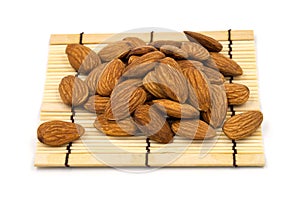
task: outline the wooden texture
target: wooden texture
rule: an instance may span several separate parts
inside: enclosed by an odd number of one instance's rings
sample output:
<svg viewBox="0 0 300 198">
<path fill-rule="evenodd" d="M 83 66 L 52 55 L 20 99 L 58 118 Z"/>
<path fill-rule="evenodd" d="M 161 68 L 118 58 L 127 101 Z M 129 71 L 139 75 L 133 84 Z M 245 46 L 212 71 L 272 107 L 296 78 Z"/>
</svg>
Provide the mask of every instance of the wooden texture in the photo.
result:
<svg viewBox="0 0 300 198">
<path fill-rule="evenodd" d="M 147 142 L 147 138 L 143 136 L 129 137 L 112 137 L 106 136 L 93 127 L 93 123 L 95 119 L 95 114 L 88 112 L 81 108 L 76 108 L 73 115 L 71 108 L 62 103 L 58 91 L 58 85 L 61 79 L 67 75 L 75 75 L 76 73 L 69 63 L 65 52 L 66 44 L 73 43 L 82 43 L 97 52 L 109 43 L 119 40 L 129 36 L 135 36 L 139 37 L 146 42 L 150 42 L 151 38 L 151 32 L 145 33 L 124 33 L 116 35 L 110 34 L 73 34 L 67 35 L 59 34 L 51 35 L 50 41 L 47 72 L 42 107 L 41 105 L 40 119 L 41 123 L 45 121 L 58 119 L 71 122 L 71 119 L 85 127 L 86 132 L 81 139 L 73 142 L 72 145 L 67 145 L 59 147 L 50 147 L 37 142 L 36 147 L 35 166 L 40 167 L 62 167 L 66 166 L 75 167 L 105 167 L 109 166 L 120 167 L 146 167 L 144 166 L 157 167 L 167 166 L 174 167 L 228 166 L 264 166 L 264 157 L 262 132 L 260 127 L 251 137 L 234 142 L 234 143 L 226 137 L 220 129 L 217 132 L 218 136 L 212 140 L 200 141 L 198 140 L 192 141 L 176 136 L 173 143 L 164 145 L 151 141 Z M 220 41 L 223 46 L 222 54 L 229 57 L 230 53 L 233 59 L 239 63 L 243 69 L 244 75 L 233 78 L 232 82 L 244 84 L 248 86 L 250 90 L 250 96 L 248 102 L 242 105 L 233 107 L 234 113 L 236 114 L 250 110 L 260 110 L 260 105 L 258 91 L 258 86 L 256 70 L 256 65 L 255 44 L 253 31 L 249 30 L 230 30 L 231 46 L 230 44 L 228 31 L 201 32 Z M 153 32 L 152 37 L 152 41 L 165 39 L 172 40 L 183 41 L 187 40 L 183 33 L 165 32 Z M 232 116 L 232 111 L 228 107 L 227 117 Z M 78 76 L 83 80 L 87 76 Z M 225 78 L 228 82 L 230 78 Z"/>
</svg>

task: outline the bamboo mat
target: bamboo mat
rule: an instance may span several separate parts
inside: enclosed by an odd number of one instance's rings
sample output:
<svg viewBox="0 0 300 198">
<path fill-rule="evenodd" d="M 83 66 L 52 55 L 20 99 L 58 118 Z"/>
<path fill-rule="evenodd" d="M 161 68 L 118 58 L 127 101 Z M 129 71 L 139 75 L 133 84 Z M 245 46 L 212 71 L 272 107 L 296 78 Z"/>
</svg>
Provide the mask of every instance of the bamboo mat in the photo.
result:
<svg viewBox="0 0 300 198">
<path fill-rule="evenodd" d="M 35 166 L 40 167 L 100 167 L 113 166 L 124 167 L 128 166 L 133 167 L 151 167 L 172 166 L 179 167 L 186 166 L 190 167 L 205 166 L 264 166 L 264 156 L 261 127 L 252 136 L 242 140 L 236 141 L 229 140 L 219 129 L 217 138 L 203 142 L 198 140 L 192 141 L 176 136 L 173 143 L 165 145 L 159 144 L 149 140 L 145 136 L 129 137 L 109 137 L 102 134 L 93 127 L 93 123 L 96 117 L 93 113 L 89 113 L 81 108 L 72 109 L 61 102 L 58 91 L 58 86 L 61 79 L 67 75 L 77 75 L 77 74 L 69 64 L 65 51 L 66 45 L 70 43 L 79 43 L 87 46 L 96 51 L 96 52 L 109 43 L 120 40 L 125 37 L 130 36 L 136 36 L 147 42 L 166 39 L 169 40 L 186 41 L 187 40 L 183 33 L 167 32 L 151 32 L 147 33 L 125 33 L 116 35 L 108 34 L 70 34 L 66 35 L 60 34 L 51 35 L 50 42 L 47 72 L 42 105 L 40 115 L 40 122 L 52 120 L 61 120 L 78 123 L 85 127 L 86 132 L 81 139 L 61 147 L 50 147 L 38 142 L 36 146 Z M 227 31 L 201 32 L 218 40 L 222 43 L 223 47 L 222 53 L 239 63 L 243 69 L 244 73 L 242 76 L 231 78 L 225 78 L 229 82 L 246 84 L 250 90 L 250 99 L 245 105 L 228 107 L 227 117 L 249 110 L 260 110 L 256 65 L 255 44 L 253 31 L 249 30 L 229 30 Z M 85 79 L 86 76 L 79 75 L 78 78 Z"/>
</svg>

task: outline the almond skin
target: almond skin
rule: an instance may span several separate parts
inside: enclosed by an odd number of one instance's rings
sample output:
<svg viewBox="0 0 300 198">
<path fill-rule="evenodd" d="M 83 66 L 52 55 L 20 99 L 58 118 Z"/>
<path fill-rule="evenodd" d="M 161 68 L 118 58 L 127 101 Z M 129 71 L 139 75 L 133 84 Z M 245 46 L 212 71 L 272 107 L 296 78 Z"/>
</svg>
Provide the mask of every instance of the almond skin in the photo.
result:
<svg viewBox="0 0 300 198">
<path fill-rule="evenodd" d="M 61 98 L 63 102 L 64 103 L 70 106 L 78 106 L 82 104 L 87 100 L 89 92 L 88 89 L 87 85 L 80 79 L 77 77 L 69 75 L 69 76 L 64 77 L 61 81 L 59 85 L 59 93 Z"/>
<path fill-rule="evenodd" d="M 42 124 L 38 127 L 37 132 L 37 136 L 39 141 L 47 145 L 52 146 L 61 146 L 69 143 L 73 141 L 78 139 L 84 134 L 85 130 L 82 126 L 74 123 L 61 121 L 57 120 L 52 120 L 54 121 L 49 121 Z"/>
<path fill-rule="evenodd" d="M 169 143 L 173 141 L 173 137 L 174 135 L 168 123 L 160 112 L 154 108 L 150 108 L 152 107 L 148 105 L 139 105 L 135 111 L 134 115 L 134 119 L 137 124 L 137 126 L 140 130 L 140 131 L 151 139 L 159 143 L 165 143 L 165 144 Z"/>
<path fill-rule="evenodd" d="M 221 51 L 223 47 L 221 43 L 220 43 L 216 40 L 212 38 L 207 36 L 200 33 L 189 31 L 184 31 L 184 32 L 189 40 L 193 42 L 197 42 L 199 43 L 209 51 L 212 52 L 219 52 Z"/>
<path fill-rule="evenodd" d="M 213 61 L 215 62 L 216 66 L 221 73 L 225 76 L 238 76 L 243 74 L 243 71 L 241 67 L 233 60 L 219 53 L 213 52 L 211 52 L 210 55 Z"/>
<path fill-rule="evenodd" d="M 142 83 L 142 81 L 140 80 L 135 79 L 131 79 L 123 82 L 116 86 L 111 95 L 110 101 L 108 103 L 105 110 L 105 115 L 106 119 L 111 120 L 120 120 L 130 116 L 130 114 L 134 112 L 137 107 L 138 106 L 142 104 L 146 101 L 147 97 L 146 91 L 143 88 L 139 87 Z"/>
<path fill-rule="evenodd" d="M 125 64 L 119 59 L 114 59 L 106 65 L 104 69 L 99 78 L 97 86 L 97 93 L 102 96 L 109 96 L 111 93 L 113 89 L 118 82 L 119 79 L 122 75 L 125 68 Z"/>
<path fill-rule="evenodd" d="M 119 41 L 117 42 L 111 43 L 106 46 L 99 51 L 98 54 L 102 62 L 109 62 L 117 58 L 122 58 L 126 56 L 133 47 L 132 46 L 130 43 L 131 42 L 123 41 Z"/>
<path fill-rule="evenodd" d="M 131 50 L 128 55 L 128 56 L 137 55 L 139 56 L 142 55 L 146 54 L 150 52 L 157 51 L 157 49 L 156 48 L 152 46 L 145 45 L 143 46 L 136 47 L 132 49 Z"/>
<path fill-rule="evenodd" d="M 210 86 L 211 100 L 211 105 L 208 111 L 206 112 L 202 112 L 201 114 L 204 121 L 212 126 L 212 127 L 217 128 L 221 127 L 226 117 L 228 107 L 226 93 L 223 85 L 212 85 Z"/>
<path fill-rule="evenodd" d="M 263 114 L 259 111 L 249 111 L 247 112 L 235 115 L 231 118 L 227 119 L 223 126 L 223 131 L 227 137 L 233 140 L 237 140 L 245 138 L 249 136 L 257 130 L 261 124 L 263 120 Z"/>
<path fill-rule="evenodd" d="M 215 137 L 216 133 L 215 130 L 206 123 L 200 120 L 195 120 L 197 119 L 193 120 L 185 120 L 177 121 L 173 122 L 171 126 L 174 133 L 177 135 L 188 138 L 189 139 L 197 140 L 201 140 Z"/>
<path fill-rule="evenodd" d="M 161 99 L 157 100 L 153 100 L 152 103 L 157 105 L 155 107 L 159 109 L 161 111 L 166 111 L 167 115 L 177 118 L 192 118 L 199 117 L 199 111 L 192 106 L 187 104 L 181 104 L 177 102 L 165 99 Z"/>
<path fill-rule="evenodd" d="M 94 51 L 87 47 L 80 44 L 68 44 L 66 48 L 66 54 L 68 55 L 68 59 L 72 67 L 77 71 L 81 73 L 87 74 L 88 73 L 96 67 L 101 64 L 101 60 L 100 59 Z"/>
<path fill-rule="evenodd" d="M 99 114 L 101 115 L 98 115 L 94 123 L 94 127 L 105 134 L 111 136 L 130 136 L 135 135 L 138 130 L 136 126 L 131 118 L 127 118 L 119 121 L 113 121 L 107 120 L 103 114 Z"/>
<path fill-rule="evenodd" d="M 108 97 L 104 97 L 97 95 L 96 95 L 89 97 L 89 98 L 85 104 L 84 103 L 84 108 L 89 111 L 95 113 L 99 114 L 104 113 L 106 107 L 108 102 L 109 102 L 110 98 Z"/>
<path fill-rule="evenodd" d="M 187 41 L 182 43 L 181 49 L 187 53 L 190 60 L 191 59 L 201 61 L 207 60 L 209 57 L 210 56 L 208 51 L 201 45 L 193 42 L 189 42 Z"/>
<path fill-rule="evenodd" d="M 106 66 L 106 63 L 102 63 L 104 64 L 101 64 L 95 68 L 90 72 L 85 80 L 85 82 L 87 85 L 89 90 L 89 94 L 91 95 L 95 95 L 96 94 L 96 90 L 99 78 L 100 78 L 102 73 Z"/>
<path fill-rule="evenodd" d="M 250 91 L 248 87 L 244 85 L 236 83 L 225 83 L 224 85 L 229 105 L 240 105 L 245 103 L 248 101 L 250 93 Z"/>
<path fill-rule="evenodd" d="M 145 46 L 146 44 L 146 42 L 145 42 L 141 39 L 137 37 L 127 37 L 122 40 L 130 43 L 128 44 L 132 45 L 130 46 L 134 48 L 135 47 Z"/>
<path fill-rule="evenodd" d="M 160 47 L 160 51 L 162 52 L 168 56 L 169 56 L 176 59 L 187 59 L 188 57 L 188 56 L 187 52 L 175 46 L 169 45 L 164 45 Z"/>
<path fill-rule="evenodd" d="M 165 45 L 169 45 L 174 46 L 180 48 L 182 44 L 182 43 L 178 41 L 168 40 L 156 40 L 158 41 L 154 41 L 148 44 L 151 46 L 154 46 L 155 48 L 160 49 L 161 46 Z"/>
<path fill-rule="evenodd" d="M 207 111 L 211 105 L 211 101 L 209 87 L 210 86 L 209 82 L 206 77 L 202 72 L 197 69 L 190 67 L 191 68 L 186 68 L 183 72 L 189 82 L 189 102 L 196 108 L 202 111 Z"/>
</svg>

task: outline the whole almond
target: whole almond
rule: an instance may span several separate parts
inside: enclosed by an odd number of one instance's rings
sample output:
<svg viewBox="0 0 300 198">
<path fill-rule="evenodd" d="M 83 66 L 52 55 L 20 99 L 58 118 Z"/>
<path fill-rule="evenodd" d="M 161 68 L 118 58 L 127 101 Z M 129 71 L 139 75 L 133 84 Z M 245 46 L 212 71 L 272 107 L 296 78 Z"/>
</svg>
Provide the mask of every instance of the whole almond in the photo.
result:
<svg viewBox="0 0 300 198">
<path fill-rule="evenodd" d="M 171 66 L 178 70 L 181 70 L 181 68 L 179 64 L 172 58 L 171 57 L 168 57 L 161 59 L 157 62 Z"/>
<path fill-rule="evenodd" d="M 173 122 L 171 126 L 172 129 L 175 134 L 189 139 L 197 140 L 201 140 L 215 137 L 216 133 L 215 130 L 206 123 L 201 120 L 195 119 L 191 120 L 182 120 Z"/>
<path fill-rule="evenodd" d="M 105 110 L 105 115 L 106 119 L 113 120 L 120 120 L 125 118 L 129 116 L 137 107 L 138 106 L 142 104 L 146 101 L 147 97 L 146 91 L 143 88 L 139 87 L 142 83 L 142 80 L 131 79 L 123 82 L 116 86 L 111 95 L 110 101 L 108 103 Z"/>
<path fill-rule="evenodd" d="M 88 73 L 96 67 L 101 64 L 101 60 L 100 59 L 94 51 L 87 47 L 80 44 L 68 44 L 66 48 L 66 54 L 68 55 L 68 59 L 71 65 L 75 70 L 80 72 L 81 73 L 87 74 Z"/>
<path fill-rule="evenodd" d="M 111 136 L 130 136 L 135 135 L 138 129 L 131 118 L 127 118 L 122 120 L 117 121 L 113 121 L 107 120 L 103 114 L 99 114 L 101 115 L 98 115 L 94 123 L 94 127 L 105 134 Z"/>
<path fill-rule="evenodd" d="M 59 85 L 59 93 L 61 98 L 63 102 L 64 103 L 70 106 L 78 106 L 82 104 L 87 100 L 89 93 L 87 85 L 80 79 L 77 77 L 69 75 L 69 76 L 64 77 L 61 81 Z"/>
<path fill-rule="evenodd" d="M 202 119 L 215 128 L 218 128 L 222 126 L 224 121 L 226 117 L 228 105 L 227 103 L 227 99 L 224 87 L 223 85 L 212 85 L 210 86 L 211 98 L 211 105 L 208 111 L 206 112 L 202 112 Z"/>
<path fill-rule="evenodd" d="M 129 65 L 126 68 L 125 72 L 131 68 L 131 67 L 145 63 L 149 63 L 154 62 L 165 57 L 165 56 L 162 52 L 158 51 L 152 51 L 154 52 L 150 52 L 146 54 L 145 54 L 138 58 Z"/>
<path fill-rule="evenodd" d="M 189 42 L 187 41 L 182 43 L 181 49 L 187 53 L 190 59 L 201 61 L 207 60 L 209 57 L 209 52 L 201 45 L 193 42 Z"/>
<path fill-rule="evenodd" d="M 113 89 L 118 82 L 119 79 L 122 75 L 125 68 L 125 64 L 119 59 L 114 59 L 106 65 L 100 77 L 99 78 L 97 86 L 97 93 L 102 96 L 109 96 L 111 93 Z"/>
<path fill-rule="evenodd" d="M 234 140 L 238 140 L 249 136 L 257 130 L 261 124 L 263 120 L 263 114 L 259 111 L 249 111 L 247 112 L 235 115 L 232 117 L 226 120 L 223 126 L 223 131 L 227 137 Z"/>
<path fill-rule="evenodd" d="M 248 101 L 250 93 L 250 91 L 248 87 L 244 85 L 236 83 L 225 83 L 224 85 L 229 105 L 240 105 L 245 103 Z"/>
<path fill-rule="evenodd" d="M 186 100 L 188 96 L 188 89 L 186 79 L 184 75 L 177 69 L 169 65 L 163 64 L 158 64 L 160 65 L 156 66 L 155 70 L 148 73 L 143 80 L 143 84 L 145 88 L 145 89 L 158 98 L 169 98 L 175 101 L 179 101 L 180 103 L 184 103 Z"/>
<path fill-rule="evenodd" d="M 88 86 L 90 96 L 91 95 L 95 95 L 96 93 L 96 92 L 98 81 L 105 67 L 106 67 L 106 63 L 102 63 L 104 64 L 101 64 L 95 68 L 90 72 L 85 80 L 86 85 Z"/>
<path fill-rule="evenodd" d="M 191 68 L 186 68 L 183 72 L 187 79 L 189 83 L 189 102 L 196 108 L 202 111 L 207 111 L 211 105 L 211 101 L 209 88 L 210 84 L 206 77 L 202 72 L 197 69 L 190 67 Z"/>
<path fill-rule="evenodd" d="M 160 99 L 158 100 L 153 100 L 152 102 L 157 105 L 155 107 L 159 109 L 161 111 L 166 111 L 167 115 L 172 117 L 179 118 L 192 118 L 199 117 L 199 111 L 192 106 L 187 104 L 181 104 L 177 102 L 165 99 Z"/>
<path fill-rule="evenodd" d="M 152 108 L 148 105 L 139 105 L 135 111 L 134 115 L 134 119 L 137 124 L 137 126 L 143 134 L 144 134 L 150 138 L 150 139 L 160 143 L 169 143 L 173 141 L 173 135 L 174 135 L 168 123 L 165 119 L 162 114 L 161 114 L 154 108 Z"/>
<path fill-rule="evenodd" d="M 188 56 L 187 52 L 175 46 L 169 45 L 164 45 L 160 47 L 160 51 L 169 56 L 176 59 L 187 59 L 188 57 Z"/>
<path fill-rule="evenodd" d="M 147 73 L 151 71 L 156 67 L 158 63 L 156 62 L 148 61 L 148 62 L 135 65 L 133 65 L 129 67 L 128 66 L 126 67 L 122 76 L 128 78 L 140 78 L 144 77 Z"/>
<path fill-rule="evenodd" d="M 225 76 L 235 76 L 242 75 L 243 73 L 243 71 L 241 67 L 233 60 L 219 53 L 213 52 L 211 52 L 210 55 L 212 59 L 215 63 L 219 71 Z"/>
<path fill-rule="evenodd" d="M 155 47 L 147 45 L 142 46 L 136 47 L 132 49 L 131 50 L 128 55 L 128 56 L 137 55 L 142 55 L 146 54 L 150 52 L 157 51 L 157 49 Z"/>
<path fill-rule="evenodd" d="M 170 45 L 180 48 L 182 44 L 182 42 L 170 40 L 156 40 L 158 41 L 154 41 L 148 44 L 151 46 L 153 46 L 158 49 L 162 46 L 165 45 Z"/>
<path fill-rule="evenodd" d="M 133 48 L 129 42 L 125 41 L 119 41 L 117 42 L 111 43 L 106 46 L 103 48 L 98 52 L 98 56 L 100 57 L 103 62 L 109 62 L 114 59 L 118 58 L 122 58 L 126 56 L 132 48 Z"/>
<path fill-rule="evenodd" d="M 181 69 L 183 70 L 190 67 L 196 68 L 200 70 L 204 73 L 211 84 L 223 84 L 225 81 L 225 79 L 223 75 L 218 71 L 208 67 L 204 66 L 201 62 L 193 60 L 182 60 L 178 61 L 178 65 L 179 64 Z"/>
<path fill-rule="evenodd" d="M 89 98 L 85 104 L 84 103 L 84 108 L 89 111 L 98 114 L 104 113 L 105 109 L 110 98 L 108 97 L 104 97 L 97 95 L 96 95 L 89 97 Z"/>
<path fill-rule="evenodd" d="M 69 143 L 73 141 L 78 139 L 84 134 L 85 130 L 82 126 L 74 123 L 61 121 L 57 120 L 52 120 L 54 121 L 49 121 L 42 124 L 38 127 L 37 132 L 37 136 L 39 141 L 47 145 L 52 146 L 61 146 Z"/>
<path fill-rule="evenodd" d="M 199 43 L 209 51 L 212 52 L 219 52 L 221 51 L 223 47 L 221 43 L 220 43 L 216 40 L 212 38 L 197 32 L 185 31 L 184 32 L 189 40 L 193 42 L 197 42 Z"/>
<path fill-rule="evenodd" d="M 127 37 L 122 40 L 130 43 L 128 44 L 132 45 L 130 46 L 134 48 L 136 47 L 145 46 L 146 44 L 146 42 L 141 39 L 137 37 Z"/>
</svg>

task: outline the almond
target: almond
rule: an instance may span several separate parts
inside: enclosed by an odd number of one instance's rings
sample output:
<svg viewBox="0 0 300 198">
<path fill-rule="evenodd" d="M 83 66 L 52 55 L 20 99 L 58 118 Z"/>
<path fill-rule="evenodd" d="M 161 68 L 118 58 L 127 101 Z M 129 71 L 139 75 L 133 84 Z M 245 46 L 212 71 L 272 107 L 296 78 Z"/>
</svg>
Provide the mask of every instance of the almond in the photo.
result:
<svg viewBox="0 0 300 198">
<path fill-rule="evenodd" d="M 108 97 L 104 97 L 97 95 L 96 95 L 89 97 L 89 98 L 85 104 L 84 103 L 84 108 L 89 111 L 92 112 L 99 114 L 104 113 L 105 109 L 110 98 Z"/>
<path fill-rule="evenodd" d="M 223 47 L 221 43 L 220 43 L 216 40 L 212 38 L 197 32 L 185 31 L 184 32 L 189 40 L 193 42 L 197 42 L 199 43 L 209 51 L 212 52 L 219 52 L 221 51 Z"/>
<path fill-rule="evenodd" d="M 199 117 L 199 111 L 192 106 L 187 104 L 181 104 L 177 102 L 165 99 L 161 99 L 157 100 L 153 100 L 152 102 L 157 105 L 154 106 L 159 109 L 161 111 L 166 111 L 167 115 L 172 117 L 179 118 L 192 118 Z"/>
<path fill-rule="evenodd" d="M 233 60 L 219 53 L 213 52 L 211 52 L 210 55 L 212 59 L 215 63 L 219 71 L 225 76 L 235 76 L 242 75 L 243 73 L 243 71 L 241 67 Z"/>
<path fill-rule="evenodd" d="M 173 122 L 171 126 L 172 129 L 175 134 L 189 139 L 197 140 L 201 140 L 215 137 L 216 133 L 215 130 L 206 123 L 200 120 L 196 119 L 192 120 L 182 120 Z"/>
<path fill-rule="evenodd" d="M 130 136 L 135 135 L 138 130 L 136 126 L 131 118 L 127 118 L 122 120 L 117 121 L 113 121 L 107 120 L 103 114 L 99 114 L 101 115 L 98 115 L 94 123 L 94 127 L 105 134 L 109 136 Z"/>
<path fill-rule="evenodd" d="M 170 45 L 180 48 L 182 44 L 182 42 L 170 40 L 156 40 L 158 41 L 154 41 L 148 44 L 152 46 L 153 46 L 158 49 L 162 46 L 165 45 Z"/>
<path fill-rule="evenodd" d="M 93 69 L 99 65 L 101 64 L 100 58 L 97 55 L 94 51 L 87 47 L 79 44 L 68 44 L 66 48 L 66 54 L 68 55 L 68 59 L 72 67 L 77 71 L 81 73 L 87 74 L 88 73 Z"/>
<path fill-rule="evenodd" d="M 70 106 L 78 106 L 82 104 L 87 100 L 89 92 L 88 89 L 87 85 L 80 79 L 74 76 L 69 75 L 69 76 L 64 77 L 61 81 L 59 85 L 59 93 L 61 98 L 63 102 L 64 103 Z"/>
<path fill-rule="evenodd" d="M 239 105 L 243 104 L 247 102 L 249 98 L 250 92 L 248 87 L 244 85 L 236 83 L 225 83 L 224 85 L 229 105 Z"/>
<path fill-rule="evenodd" d="M 152 46 L 145 45 L 143 46 L 136 47 L 132 49 L 131 50 L 128 55 L 128 56 L 137 55 L 142 55 L 146 54 L 150 52 L 157 51 L 157 49 L 156 48 Z"/>
<path fill-rule="evenodd" d="M 37 132 L 37 136 L 39 141 L 47 145 L 52 146 L 61 146 L 69 143 L 73 141 L 78 139 L 84 134 L 85 130 L 82 126 L 74 123 L 67 122 L 56 120 L 52 120 L 54 121 L 49 121 L 42 124 L 38 127 Z"/>
<path fill-rule="evenodd" d="M 190 59 L 201 61 L 207 60 L 209 57 L 209 53 L 202 45 L 195 43 L 187 41 L 182 43 L 181 49 L 187 53 Z"/>
<path fill-rule="evenodd" d="M 111 93 L 113 89 L 118 82 L 118 80 L 122 75 L 125 68 L 125 64 L 119 59 L 114 59 L 106 65 L 98 81 L 97 88 L 97 93 L 102 96 L 109 96 Z"/>
<path fill-rule="evenodd" d="M 160 51 L 162 52 L 168 56 L 169 56 L 176 59 L 187 59 L 188 57 L 188 56 L 187 52 L 175 46 L 169 45 L 164 45 L 160 47 Z"/>
<path fill-rule="evenodd" d="M 128 65 L 137 60 L 138 57 L 139 59 L 139 56 L 133 55 L 131 55 L 128 59 Z"/>
<path fill-rule="evenodd" d="M 169 143 L 173 141 L 173 135 L 174 135 L 168 123 L 163 116 L 163 115 L 158 112 L 159 111 L 154 108 L 150 108 L 152 107 L 148 105 L 139 105 L 135 111 L 134 115 L 134 119 L 136 122 L 138 127 L 142 133 L 149 137 L 150 139 L 160 143 Z"/>
<path fill-rule="evenodd" d="M 164 64 L 159 64 L 155 69 L 154 71 L 149 72 L 143 80 L 143 84 L 144 86 L 150 93 L 158 98 L 169 98 L 175 101 L 179 101 L 180 103 L 184 103 L 186 100 L 188 96 L 188 89 L 186 80 L 183 74 L 178 70 L 171 66 Z"/>
<path fill-rule="evenodd" d="M 196 108 L 202 111 L 207 111 L 211 105 L 211 101 L 209 88 L 210 84 L 206 77 L 202 72 L 197 69 L 190 67 L 191 68 L 186 68 L 183 72 L 187 79 L 189 83 L 189 102 Z"/>
<path fill-rule="evenodd" d="M 166 57 L 166 58 L 161 59 L 157 62 L 171 66 L 178 70 L 182 70 L 181 69 L 179 65 L 174 59 L 170 57 Z"/>
<path fill-rule="evenodd" d="M 132 48 L 131 44 L 129 42 L 125 41 L 119 41 L 117 42 L 111 43 L 106 46 L 103 48 L 98 52 L 98 56 L 100 57 L 103 62 L 109 62 L 114 59 L 118 58 L 122 58 L 126 56 Z"/>
<path fill-rule="evenodd" d="M 89 74 L 85 80 L 86 85 L 88 86 L 89 92 L 90 95 L 94 95 L 96 94 L 96 90 L 98 82 L 99 79 L 103 71 L 106 66 L 106 63 L 102 63 L 104 64 L 101 64 L 92 70 Z"/>
<path fill-rule="evenodd" d="M 116 86 L 111 95 L 111 98 L 105 110 L 105 115 L 106 119 L 113 120 L 120 120 L 125 118 L 129 116 L 137 107 L 138 106 L 142 104 L 146 101 L 147 97 L 146 91 L 143 88 L 139 87 L 142 83 L 142 81 L 134 79 L 130 79 L 123 82 Z"/>
<path fill-rule="evenodd" d="M 140 78 L 144 77 L 147 73 L 154 69 L 157 65 L 157 62 L 148 61 L 150 62 L 143 63 L 136 65 L 133 66 L 133 65 L 129 67 L 129 66 L 126 67 L 122 76 L 128 78 Z"/>
<path fill-rule="evenodd" d="M 261 124 L 263 120 L 263 114 L 259 111 L 249 111 L 247 112 L 235 115 L 227 120 L 226 121 L 223 126 L 223 131 L 229 139 L 237 140 L 245 138 L 249 136 L 257 130 Z"/>
<path fill-rule="evenodd" d="M 208 111 L 206 112 L 202 112 L 202 119 L 215 128 L 217 128 L 221 127 L 226 117 L 228 105 L 227 104 L 227 99 L 224 87 L 223 85 L 212 85 L 210 86 L 211 98 L 211 105 Z"/>
<path fill-rule="evenodd" d="M 127 37 L 122 40 L 130 43 L 129 44 L 132 46 L 130 47 L 136 47 L 145 46 L 146 44 L 146 42 L 145 42 L 141 39 L 137 37 Z"/>
</svg>

